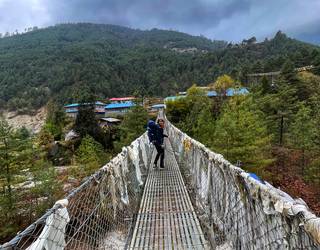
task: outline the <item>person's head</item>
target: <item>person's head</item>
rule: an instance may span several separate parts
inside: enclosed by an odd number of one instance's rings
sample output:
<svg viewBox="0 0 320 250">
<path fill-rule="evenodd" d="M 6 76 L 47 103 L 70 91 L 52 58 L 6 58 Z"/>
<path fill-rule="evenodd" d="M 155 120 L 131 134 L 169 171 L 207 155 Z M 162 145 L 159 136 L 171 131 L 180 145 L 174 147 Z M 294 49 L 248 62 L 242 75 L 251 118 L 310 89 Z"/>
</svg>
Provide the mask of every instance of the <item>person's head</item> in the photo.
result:
<svg viewBox="0 0 320 250">
<path fill-rule="evenodd" d="M 165 123 L 163 119 L 158 119 L 158 123 L 161 128 L 164 128 L 164 125 Z"/>
</svg>

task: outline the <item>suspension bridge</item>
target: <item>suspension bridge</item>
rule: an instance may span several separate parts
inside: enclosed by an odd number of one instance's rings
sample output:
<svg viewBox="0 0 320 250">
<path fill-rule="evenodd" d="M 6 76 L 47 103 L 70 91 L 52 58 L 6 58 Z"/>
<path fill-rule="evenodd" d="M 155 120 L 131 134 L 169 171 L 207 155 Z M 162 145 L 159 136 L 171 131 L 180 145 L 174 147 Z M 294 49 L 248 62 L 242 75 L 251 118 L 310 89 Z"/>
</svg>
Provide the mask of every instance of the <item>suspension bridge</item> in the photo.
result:
<svg viewBox="0 0 320 250">
<path fill-rule="evenodd" d="M 223 250 L 240 249 L 320 249 L 320 218 L 315 216 L 302 199 L 294 199 L 284 192 L 232 165 L 220 155 L 211 151 L 201 144 L 182 132 L 167 121 L 167 133 L 170 137 L 165 143 L 165 170 L 152 169 L 152 163 L 155 152 L 145 133 L 134 141 L 108 163 L 74 190 L 64 199 L 59 201 L 40 218 L 10 241 L 2 245 L 1 249 L 55 250 L 70 249 L 215 249 Z"/>
<path fill-rule="evenodd" d="M 255 85 L 261 83 L 262 78 L 265 77 L 272 83 L 275 83 L 276 81 L 279 77 L 281 73 L 281 71 L 272 71 L 274 72 L 255 73 L 253 73 L 247 74 L 247 78 L 246 82 L 252 84 L 250 85 Z M 296 73 L 297 72 L 312 71 L 317 69 L 320 67 L 318 66 L 310 65 L 306 65 L 306 66 L 295 68 Z"/>
</svg>

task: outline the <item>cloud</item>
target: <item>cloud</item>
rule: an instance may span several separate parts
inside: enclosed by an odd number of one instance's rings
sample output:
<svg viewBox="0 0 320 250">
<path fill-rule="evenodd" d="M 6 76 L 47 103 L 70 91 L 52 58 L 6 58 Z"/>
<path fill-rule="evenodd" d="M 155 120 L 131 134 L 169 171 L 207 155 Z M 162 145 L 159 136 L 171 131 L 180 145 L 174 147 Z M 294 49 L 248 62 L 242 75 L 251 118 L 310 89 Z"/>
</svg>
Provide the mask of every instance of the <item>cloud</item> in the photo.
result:
<svg viewBox="0 0 320 250">
<path fill-rule="evenodd" d="M 50 16 L 47 9 L 43 4 L 42 0 L 0 0 L 0 32 L 4 33 L 8 31 L 13 32 L 17 30 L 23 31 L 25 28 L 39 25 L 40 26 L 46 26 L 51 24 Z"/>
<path fill-rule="evenodd" d="M 311 39 L 320 43 L 319 30 L 314 28 L 315 24 L 319 28 L 320 0 L 312 0 L 305 1 L 297 0 L 271 0 L 265 1 L 255 0 L 130 0 L 14 0 L 0 0 L 0 31 L 12 30 L 36 25 L 41 27 L 64 22 L 81 22 L 108 23 L 128 26 L 133 28 L 148 29 L 155 28 L 172 29 L 197 35 L 201 34 L 214 39 L 222 39 L 237 42 L 254 35 L 259 39 L 273 35 L 277 30 L 281 30 L 301 39 Z"/>
</svg>

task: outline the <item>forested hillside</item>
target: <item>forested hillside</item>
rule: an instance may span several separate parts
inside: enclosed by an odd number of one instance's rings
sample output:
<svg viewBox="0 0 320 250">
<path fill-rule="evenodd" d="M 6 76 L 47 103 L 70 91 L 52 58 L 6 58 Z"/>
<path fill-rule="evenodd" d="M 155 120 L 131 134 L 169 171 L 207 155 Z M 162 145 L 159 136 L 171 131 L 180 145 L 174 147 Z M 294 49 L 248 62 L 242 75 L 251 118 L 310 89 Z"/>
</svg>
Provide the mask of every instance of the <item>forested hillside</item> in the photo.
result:
<svg viewBox="0 0 320 250">
<path fill-rule="evenodd" d="M 16 110 L 26 111 L 41 107 L 52 97 L 62 103 L 75 100 L 82 90 L 94 93 L 99 98 L 136 93 L 143 95 L 168 95 L 191 86 L 193 82 L 203 85 L 214 81 L 220 74 L 227 73 L 244 83 L 247 73 L 278 70 L 287 58 L 291 59 L 297 67 L 309 64 L 320 64 L 319 47 L 300 42 L 289 38 L 279 31 L 274 38 L 257 44 L 254 38 L 237 45 L 228 44 L 223 41 L 212 41 L 203 37 L 197 37 L 178 32 L 153 29 L 149 31 L 136 30 L 119 26 L 90 24 L 64 24 L 0 39 L 0 107 Z M 182 52 L 183 48 L 189 52 Z"/>
</svg>

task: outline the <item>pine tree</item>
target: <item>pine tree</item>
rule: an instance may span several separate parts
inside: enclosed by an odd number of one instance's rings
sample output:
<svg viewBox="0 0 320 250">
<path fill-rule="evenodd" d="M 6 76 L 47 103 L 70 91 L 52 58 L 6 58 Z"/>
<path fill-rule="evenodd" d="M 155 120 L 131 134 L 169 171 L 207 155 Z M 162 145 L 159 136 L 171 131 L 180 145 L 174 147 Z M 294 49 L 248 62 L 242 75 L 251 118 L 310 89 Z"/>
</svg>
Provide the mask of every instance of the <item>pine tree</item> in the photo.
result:
<svg viewBox="0 0 320 250">
<path fill-rule="evenodd" d="M 37 217 L 44 213 L 46 209 L 54 204 L 57 199 L 61 198 L 64 194 L 62 191 L 61 184 L 57 178 L 57 174 L 55 168 L 44 158 L 38 158 L 33 164 L 33 169 L 32 174 L 34 177 L 33 181 L 35 185 L 30 191 L 30 196 L 32 201 L 36 202 L 37 206 L 31 205 L 29 208 L 30 214 L 35 214 L 35 217 Z M 46 201 L 42 202 L 38 200 L 46 196 Z"/>
<path fill-rule="evenodd" d="M 14 196 L 12 188 L 13 182 L 13 176 L 17 169 L 13 169 L 14 157 L 13 150 L 14 152 L 14 144 L 13 133 L 12 129 L 6 121 L 2 118 L 0 118 L 0 170 L 1 178 L 3 185 L 2 189 L 4 190 L 3 195 L 4 193 L 3 199 L 7 200 L 5 202 L 7 210 L 8 214 L 12 210 L 14 210 L 13 203 L 14 205 Z"/>
<path fill-rule="evenodd" d="M 100 129 L 94 112 L 94 105 L 92 104 L 84 105 L 86 104 L 81 104 L 79 108 L 79 111 L 77 115 L 74 127 L 75 131 L 83 138 L 87 135 L 94 136 L 97 134 Z"/>
<path fill-rule="evenodd" d="M 264 72 L 264 68 L 262 63 L 261 61 L 257 61 L 257 62 L 253 64 L 252 68 L 252 72 L 257 73 L 262 73 Z"/>
<path fill-rule="evenodd" d="M 264 117 L 262 113 L 258 111 L 251 97 L 236 96 L 232 98 L 224 107 L 221 117 L 217 120 L 215 130 L 213 143 L 212 147 L 214 151 L 223 154 L 225 158 L 235 164 L 238 160 L 243 163 L 243 167 L 248 170 L 258 172 L 259 174 L 263 173 L 263 168 L 272 161 L 269 156 L 269 151 L 271 144 L 271 137 L 267 132 L 267 128 L 264 121 Z"/>
<path fill-rule="evenodd" d="M 15 232 L 18 228 L 17 217 L 24 215 L 21 211 L 21 206 L 23 206 L 24 210 L 29 208 L 26 202 L 25 204 L 25 192 L 21 197 L 21 192 L 17 192 L 17 186 L 25 180 L 23 171 L 27 170 L 30 174 L 34 169 L 34 162 L 39 156 L 38 154 L 34 154 L 32 142 L 30 137 L 20 130 L 16 131 L 13 130 L 4 119 L 0 118 L 0 180 L 2 192 L 0 194 L 0 202 L 1 208 L 0 223 L 6 226 L 6 230 L 0 230 L 0 236 L 7 236 Z"/>
<path fill-rule="evenodd" d="M 278 139 L 278 143 L 282 146 L 285 142 L 285 136 L 292 120 L 292 117 L 296 110 L 297 97 L 296 96 L 297 91 L 295 87 L 285 84 L 281 84 L 278 89 L 278 92 L 274 96 L 273 104 L 275 110 L 274 114 L 269 117 L 272 121 L 275 128 L 274 133 Z"/>
<path fill-rule="evenodd" d="M 210 101 L 206 94 L 204 90 L 199 88 L 195 85 L 192 86 L 192 87 L 188 89 L 187 94 L 187 98 L 185 98 L 186 103 L 187 101 L 188 110 L 188 114 L 183 122 L 180 124 L 182 129 L 191 136 L 196 137 L 200 134 L 198 126 L 197 128 L 199 116 L 201 113 L 205 113 L 210 109 L 211 105 Z"/>
<path fill-rule="evenodd" d="M 100 127 L 94 111 L 94 105 L 90 103 L 91 104 L 84 104 L 80 105 L 79 110 L 74 126 L 74 130 L 79 134 L 81 138 L 83 138 L 88 135 L 92 137 L 106 148 L 112 148 L 112 143 L 111 138 L 108 133 L 106 135 Z"/>
<path fill-rule="evenodd" d="M 297 78 L 297 72 L 296 74 L 294 63 L 289 59 L 287 59 L 285 63 L 283 65 L 281 69 L 280 76 L 280 77 L 284 83 L 285 81 L 288 84 L 292 84 L 296 82 Z"/>
<path fill-rule="evenodd" d="M 166 102 L 166 112 L 168 119 L 172 122 L 177 124 L 181 122 L 184 123 L 184 122 L 190 111 L 190 102 L 188 102 L 187 98 L 181 98 L 174 101 L 170 101 Z"/>
<path fill-rule="evenodd" d="M 130 143 L 138 137 L 145 132 L 145 125 L 147 124 L 148 118 L 148 113 L 142 106 L 138 105 L 134 107 L 125 115 L 125 116 L 120 127 L 119 128 L 120 138 L 120 142 L 117 146 L 119 151 L 122 146 L 130 144 Z"/>
<path fill-rule="evenodd" d="M 270 93 L 271 93 L 272 90 L 271 85 L 267 77 L 265 76 L 263 76 L 263 78 L 261 80 L 260 90 L 262 95 L 264 95 Z"/>
<path fill-rule="evenodd" d="M 101 144 L 94 140 L 94 138 L 89 135 L 86 135 L 83 139 L 82 137 L 81 143 L 79 147 L 76 152 L 76 160 L 82 167 L 83 172 L 83 176 L 82 177 L 93 173 L 93 171 L 99 168 L 103 163 L 107 162 L 107 156 Z"/>
<path fill-rule="evenodd" d="M 44 126 L 46 130 L 47 130 L 53 135 L 55 140 L 57 140 L 61 139 L 62 133 L 63 128 L 65 124 L 66 116 L 64 111 L 61 106 L 58 105 L 52 101 L 49 101 L 47 105 L 47 114 L 46 121 Z"/>
<path fill-rule="evenodd" d="M 316 55 L 318 56 L 315 56 L 313 63 L 314 68 L 315 67 L 313 71 L 315 74 L 320 75 L 320 54 Z"/>
<path fill-rule="evenodd" d="M 210 105 L 207 106 L 202 108 L 198 113 L 195 113 L 192 115 L 196 117 L 196 121 L 193 125 L 192 131 L 193 137 L 207 146 L 208 146 L 212 145 L 215 138 L 213 137 L 215 130 L 215 120 L 213 116 L 212 112 L 210 108 Z"/>
<path fill-rule="evenodd" d="M 260 90 L 260 95 L 256 93 L 256 102 L 261 110 L 265 114 L 268 128 L 269 132 L 273 134 L 273 138 L 278 145 L 282 146 L 285 144 L 287 131 L 293 116 L 297 109 L 297 105 L 296 104 L 298 100 L 297 94 L 298 92 L 296 86 L 288 83 L 283 76 L 274 86 L 270 94 L 264 94 Z"/>
<path fill-rule="evenodd" d="M 301 166 L 302 175 L 304 174 L 304 170 L 306 166 L 306 159 L 309 151 L 315 148 L 314 140 L 317 135 L 317 128 L 316 130 L 317 125 L 314 120 L 312 116 L 312 110 L 308 107 L 301 103 L 299 109 L 297 113 L 294 117 L 294 119 L 289 129 L 290 135 L 290 143 L 293 148 L 300 149 L 302 154 L 301 158 L 301 162 L 300 166 Z"/>
</svg>

